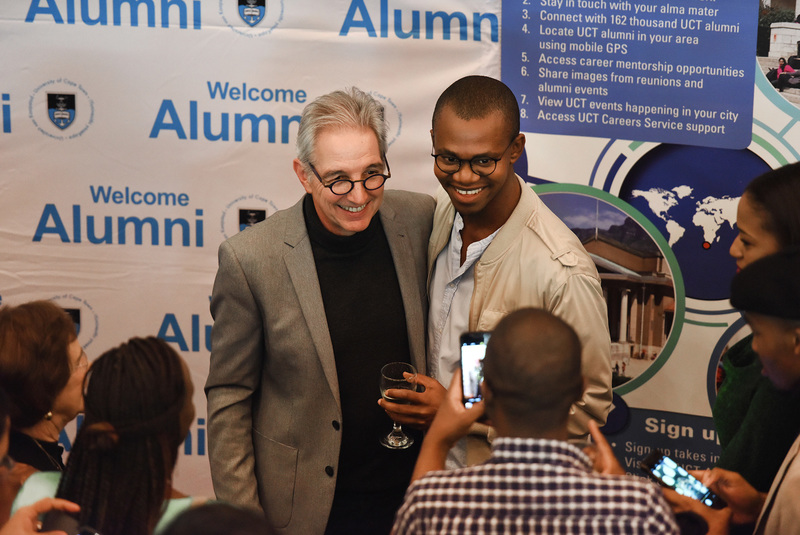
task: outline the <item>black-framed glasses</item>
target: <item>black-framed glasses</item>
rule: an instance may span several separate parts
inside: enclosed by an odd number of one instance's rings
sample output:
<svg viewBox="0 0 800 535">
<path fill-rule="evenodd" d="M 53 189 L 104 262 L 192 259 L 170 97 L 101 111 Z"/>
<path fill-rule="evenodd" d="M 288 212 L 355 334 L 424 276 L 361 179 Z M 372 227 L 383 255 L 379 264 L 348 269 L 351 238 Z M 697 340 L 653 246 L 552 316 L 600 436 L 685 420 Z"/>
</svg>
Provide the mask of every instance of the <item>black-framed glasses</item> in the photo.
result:
<svg viewBox="0 0 800 535">
<path fill-rule="evenodd" d="M 501 160 L 517 138 L 515 135 L 498 159 L 485 156 L 476 157 L 469 160 L 462 159 L 446 154 L 438 154 L 432 153 L 431 156 L 434 157 L 436 165 L 441 171 L 447 174 L 454 174 L 459 171 L 464 162 L 468 162 L 473 173 L 482 176 L 486 176 L 490 175 L 495 171 L 497 163 Z"/>
<path fill-rule="evenodd" d="M 378 173 L 373 174 L 361 180 L 337 179 L 326 185 L 313 165 L 309 162 L 310 168 L 322 185 L 336 195 L 342 196 L 347 194 L 354 188 L 355 184 L 361 182 L 366 190 L 372 191 L 381 188 L 387 179 L 391 177 L 391 171 L 385 153 L 382 158 L 386 166 L 386 174 Z"/>
<path fill-rule="evenodd" d="M 85 352 L 85 350 L 81 349 L 81 354 L 75 365 L 71 367 L 71 372 L 74 373 L 83 368 L 88 367 L 88 356 Z"/>
</svg>

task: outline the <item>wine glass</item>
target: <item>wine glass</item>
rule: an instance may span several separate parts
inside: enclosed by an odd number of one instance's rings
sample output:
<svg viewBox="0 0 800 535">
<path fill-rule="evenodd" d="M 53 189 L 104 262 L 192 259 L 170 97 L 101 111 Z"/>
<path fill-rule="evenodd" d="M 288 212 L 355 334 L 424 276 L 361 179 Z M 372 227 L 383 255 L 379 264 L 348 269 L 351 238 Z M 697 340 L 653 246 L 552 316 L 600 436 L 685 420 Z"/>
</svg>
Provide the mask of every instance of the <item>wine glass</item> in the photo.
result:
<svg viewBox="0 0 800 535">
<path fill-rule="evenodd" d="M 383 366 L 381 373 L 380 388 L 381 396 L 387 401 L 400 404 L 409 404 L 407 400 L 392 398 L 386 395 L 386 391 L 390 389 L 405 389 L 416 391 L 417 387 L 415 382 L 417 370 L 410 364 L 403 362 L 392 362 Z M 392 449 L 403 449 L 407 448 L 413 444 L 414 440 L 403 432 L 401 425 L 393 421 L 393 428 L 391 432 L 385 436 L 381 437 L 380 442 L 383 446 Z M 403 373 L 411 373 L 411 377 L 406 378 Z"/>
</svg>

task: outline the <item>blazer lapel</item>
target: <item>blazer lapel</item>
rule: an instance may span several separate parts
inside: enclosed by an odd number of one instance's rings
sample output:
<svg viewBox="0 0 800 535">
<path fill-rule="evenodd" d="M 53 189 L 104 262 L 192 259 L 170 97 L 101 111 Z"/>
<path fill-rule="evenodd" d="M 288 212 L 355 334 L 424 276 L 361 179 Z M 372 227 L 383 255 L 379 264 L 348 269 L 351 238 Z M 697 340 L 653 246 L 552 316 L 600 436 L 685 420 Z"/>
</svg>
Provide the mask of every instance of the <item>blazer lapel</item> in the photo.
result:
<svg viewBox="0 0 800 535">
<path fill-rule="evenodd" d="M 302 212 L 302 200 L 293 208 L 294 216 L 292 224 L 287 226 L 284 240 L 287 247 L 284 261 L 288 271 L 316 351 L 329 386 L 340 409 L 341 404 L 334 353 L 331 341 L 311 246 Z"/>
<path fill-rule="evenodd" d="M 417 369 L 419 373 L 426 374 L 425 341 L 424 335 L 425 331 L 423 305 L 420 297 L 418 276 L 414 260 L 414 255 L 408 235 L 408 229 L 398 219 L 392 206 L 385 199 L 379 212 L 393 259 L 403 302 L 406 319 L 412 363 Z"/>
</svg>

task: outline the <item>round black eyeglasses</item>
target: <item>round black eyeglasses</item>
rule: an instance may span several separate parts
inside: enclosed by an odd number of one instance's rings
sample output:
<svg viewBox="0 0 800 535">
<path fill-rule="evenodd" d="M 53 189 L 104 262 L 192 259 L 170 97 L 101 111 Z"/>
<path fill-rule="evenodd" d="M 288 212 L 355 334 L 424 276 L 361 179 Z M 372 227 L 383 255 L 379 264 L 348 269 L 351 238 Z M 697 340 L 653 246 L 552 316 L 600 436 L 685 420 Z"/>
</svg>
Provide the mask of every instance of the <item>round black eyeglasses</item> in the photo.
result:
<svg viewBox="0 0 800 535">
<path fill-rule="evenodd" d="M 386 174 L 379 173 L 373 174 L 361 180 L 337 179 L 326 185 L 313 165 L 309 162 L 310 168 L 322 185 L 336 195 L 342 196 L 347 194 L 354 188 L 355 184 L 361 182 L 366 190 L 372 191 L 381 188 L 387 179 L 391 177 L 391 173 L 388 161 L 384 154 L 382 158 L 386 165 Z"/>
<path fill-rule="evenodd" d="M 499 158 L 493 158 L 486 156 L 476 157 L 469 160 L 461 159 L 454 156 L 443 154 L 431 154 L 435 159 L 436 166 L 443 172 L 447 174 L 454 174 L 459 171 L 464 162 L 468 162 L 473 173 L 482 176 L 486 176 L 490 175 L 495 171 L 497 163 L 503 158 L 505 154 L 512 145 L 516 139 L 516 135 L 503 152 Z"/>
</svg>

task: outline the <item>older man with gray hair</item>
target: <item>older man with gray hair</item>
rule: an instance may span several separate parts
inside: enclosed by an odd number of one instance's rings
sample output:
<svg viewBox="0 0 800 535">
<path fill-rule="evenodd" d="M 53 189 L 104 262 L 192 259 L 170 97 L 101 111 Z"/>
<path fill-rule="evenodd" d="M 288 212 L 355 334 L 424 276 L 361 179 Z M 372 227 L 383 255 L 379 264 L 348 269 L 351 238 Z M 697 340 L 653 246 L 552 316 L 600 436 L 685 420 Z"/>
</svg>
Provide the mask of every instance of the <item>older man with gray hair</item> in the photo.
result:
<svg viewBox="0 0 800 535">
<path fill-rule="evenodd" d="M 209 448 L 212 477 L 218 499 L 263 510 L 271 526 L 282 533 L 303 535 L 329 533 L 388 533 L 396 507 L 401 503 L 418 449 L 390 450 L 379 445 L 379 437 L 391 428 L 391 421 L 377 403 L 381 367 L 391 361 L 406 361 L 425 374 L 426 276 L 426 249 L 432 223 L 433 198 L 422 194 L 384 190 L 391 173 L 386 156 L 386 126 L 383 107 L 371 96 L 355 88 L 323 95 L 304 108 L 299 128 L 293 170 L 307 194 L 293 207 L 280 211 L 222 244 L 211 303 L 214 320 L 210 369 L 207 383 Z M 421 376 L 419 382 L 427 389 L 417 400 L 421 420 L 431 418 L 445 390 L 434 381 Z"/>
</svg>

